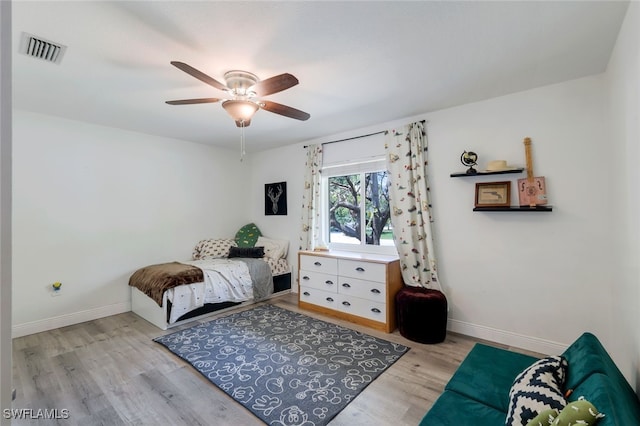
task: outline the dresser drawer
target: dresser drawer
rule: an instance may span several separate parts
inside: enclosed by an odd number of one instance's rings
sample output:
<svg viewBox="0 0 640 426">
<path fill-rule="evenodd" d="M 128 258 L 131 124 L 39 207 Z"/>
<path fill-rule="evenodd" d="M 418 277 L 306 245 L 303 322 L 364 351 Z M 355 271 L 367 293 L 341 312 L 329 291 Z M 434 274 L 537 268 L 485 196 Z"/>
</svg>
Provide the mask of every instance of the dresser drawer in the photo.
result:
<svg viewBox="0 0 640 426">
<path fill-rule="evenodd" d="M 338 278 L 336 275 L 332 275 L 313 271 L 300 270 L 300 285 L 306 287 L 314 288 L 318 289 L 332 292 L 337 294 L 338 282 Z"/>
<path fill-rule="evenodd" d="M 338 294 L 326 291 L 320 290 L 313 288 L 301 286 L 300 289 L 299 300 L 304 302 L 335 310 L 337 310 L 338 302 Z"/>
<path fill-rule="evenodd" d="M 386 322 L 386 305 L 382 303 L 379 303 L 356 297 L 352 297 L 341 295 L 339 295 L 334 308 L 342 312 L 384 323 Z"/>
<path fill-rule="evenodd" d="M 334 258 L 330 258 L 318 256 L 300 255 L 300 266 L 299 266 L 301 270 L 319 272 L 327 274 L 337 275 L 338 271 L 338 260 Z"/>
<path fill-rule="evenodd" d="M 386 286 L 384 282 L 368 281 L 354 278 L 340 277 L 338 283 L 337 289 L 340 294 L 357 297 L 382 303 L 386 303 Z"/>
<path fill-rule="evenodd" d="M 385 282 L 386 276 L 386 265 L 381 263 L 375 263 L 356 260 L 352 260 L 338 259 L 338 272 L 341 277 L 349 277 L 372 281 Z"/>
</svg>

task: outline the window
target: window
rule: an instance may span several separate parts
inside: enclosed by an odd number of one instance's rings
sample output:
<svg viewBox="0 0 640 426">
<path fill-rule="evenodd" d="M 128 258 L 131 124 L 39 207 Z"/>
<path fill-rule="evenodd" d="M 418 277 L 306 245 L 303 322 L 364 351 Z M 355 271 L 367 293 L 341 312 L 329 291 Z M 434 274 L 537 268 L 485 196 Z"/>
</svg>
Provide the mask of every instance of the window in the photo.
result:
<svg viewBox="0 0 640 426">
<path fill-rule="evenodd" d="M 390 219 L 390 212 L 388 188 L 388 173 L 384 165 L 384 160 L 377 159 L 372 161 L 323 168 L 323 178 L 322 182 L 324 198 L 322 218 L 325 240 L 332 249 L 355 250 L 389 253 L 395 253 L 395 248 L 393 240 L 393 231 Z"/>
</svg>

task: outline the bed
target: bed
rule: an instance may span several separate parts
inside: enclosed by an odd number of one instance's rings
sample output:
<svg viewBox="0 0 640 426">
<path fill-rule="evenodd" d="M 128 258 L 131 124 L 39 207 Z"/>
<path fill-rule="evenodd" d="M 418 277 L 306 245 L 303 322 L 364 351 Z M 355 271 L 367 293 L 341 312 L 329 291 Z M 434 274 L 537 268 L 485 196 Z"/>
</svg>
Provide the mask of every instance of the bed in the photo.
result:
<svg viewBox="0 0 640 426">
<path fill-rule="evenodd" d="M 129 280 L 132 299 L 132 311 L 163 330 L 197 320 L 213 313 L 256 302 L 291 291 L 291 268 L 286 259 L 288 245 L 288 241 L 268 238 L 260 236 L 255 242 L 255 247 L 238 247 L 236 239 L 210 239 L 202 240 L 195 246 L 191 260 L 170 262 L 146 266 L 134 271 Z"/>
</svg>

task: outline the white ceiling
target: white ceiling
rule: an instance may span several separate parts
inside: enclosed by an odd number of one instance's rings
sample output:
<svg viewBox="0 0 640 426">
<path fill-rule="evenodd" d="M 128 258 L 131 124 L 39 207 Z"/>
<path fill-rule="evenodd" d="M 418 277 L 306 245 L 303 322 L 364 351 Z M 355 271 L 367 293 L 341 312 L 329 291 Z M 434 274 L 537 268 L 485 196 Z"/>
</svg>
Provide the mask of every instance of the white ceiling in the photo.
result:
<svg viewBox="0 0 640 426">
<path fill-rule="evenodd" d="M 232 148 L 238 145 L 240 131 L 219 103 L 182 106 L 168 106 L 164 100 L 225 96 L 220 92 L 170 65 L 173 60 L 185 62 L 223 83 L 223 73 L 234 68 L 252 72 L 262 79 L 286 72 L 296 75 L 301 84 L 264 98 L 311 113 L 309 121 L 300 121 L 259 110 L 245 133 L 249 152 L 318 138 L 475 101 L 604 72 L 627 8 L 628 2 L 602 1 L 486 1 L 341 2 L 325 1 L 251 2 L 223 1 L 69 1 L 13 1 L 13 81 L 14 106 L 21 109 L 156 135 Z M 22 31 L 69 47 L 60 65 L 53 64 L 17 53 Z"/>
</svg>

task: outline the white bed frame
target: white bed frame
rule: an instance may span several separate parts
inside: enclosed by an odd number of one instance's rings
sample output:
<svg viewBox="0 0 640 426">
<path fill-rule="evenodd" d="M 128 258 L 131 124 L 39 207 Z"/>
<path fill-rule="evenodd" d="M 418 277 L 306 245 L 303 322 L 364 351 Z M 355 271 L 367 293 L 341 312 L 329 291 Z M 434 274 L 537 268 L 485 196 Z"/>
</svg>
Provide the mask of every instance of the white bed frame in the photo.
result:
<svg viewBox="0 0 640 426">
<path fill-rule="evenodd" d="M 163 293 L 162 308 L 151 298 L 136 288 L 131 286 L 132 311 L 136 314 L 164 331 L 165 330 L 202 319 L 212 315 L 222 313 L 255 303 L 253 299 L 240 303 L 240 304 L 218 310 L 198 316 L 179 321 L 170 324 L 167 320 L 167 308 L 168 304 L 167 297 L 167 292 Z M 291 292 L 291 289 L 275 293 L 263 300 L 289 293 Z"/>
</svg>

